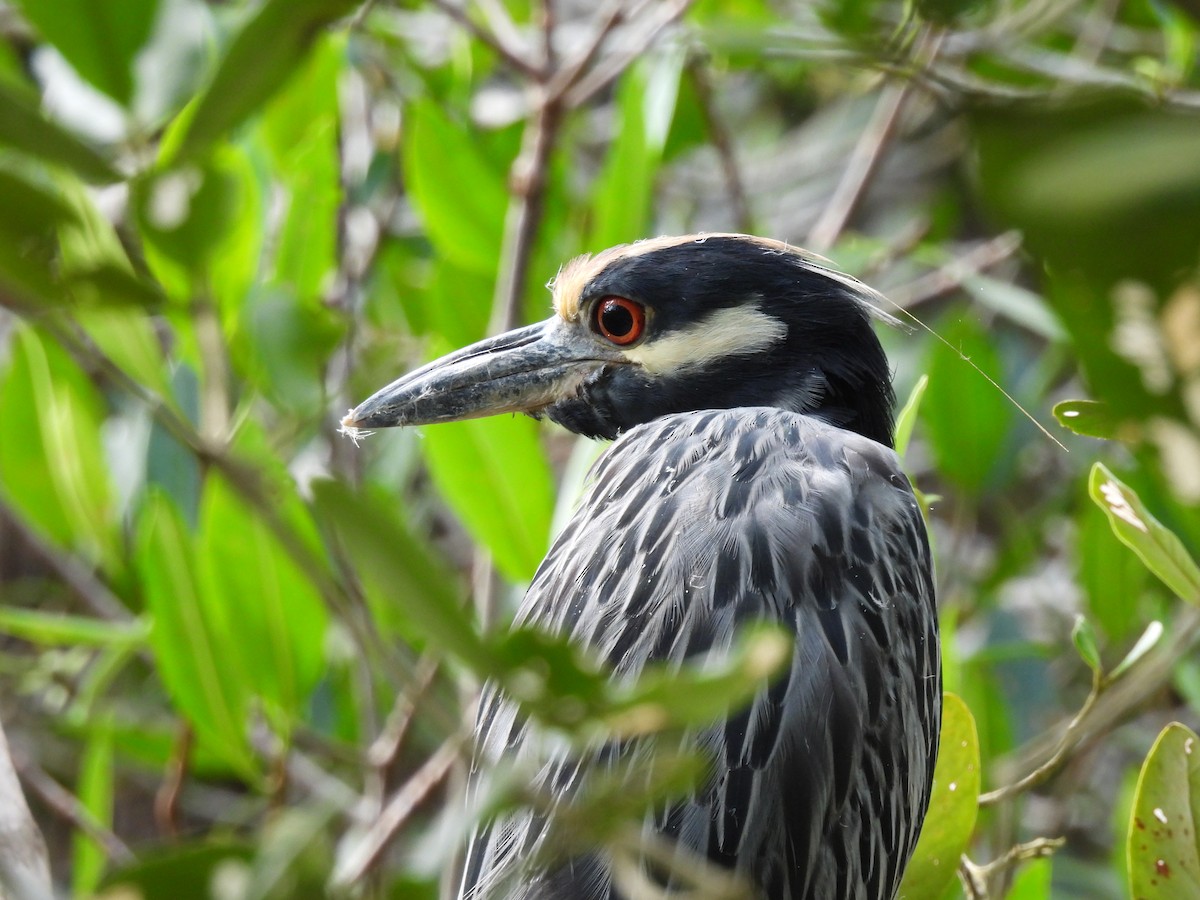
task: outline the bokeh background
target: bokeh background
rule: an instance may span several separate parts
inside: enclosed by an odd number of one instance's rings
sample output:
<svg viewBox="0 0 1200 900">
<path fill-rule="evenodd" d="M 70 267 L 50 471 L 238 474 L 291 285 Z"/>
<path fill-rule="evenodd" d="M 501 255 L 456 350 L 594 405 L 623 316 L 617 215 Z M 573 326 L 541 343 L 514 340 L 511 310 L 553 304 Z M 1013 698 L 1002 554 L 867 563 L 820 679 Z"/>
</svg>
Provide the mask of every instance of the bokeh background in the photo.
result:
<svg viewBox="0 0 1200 900">
<path fill-rule="evenodd" d="M 601 447 L 527 418 L 502 418 L 350 440 L 337 432 L 341 413 L 412 366 L 486 334 L 549 314 L 545 282 L 572 256 L 659 233 L 747 230 L 810 247 L 887 294 L 901 325 L 880 326 L 905 400 L 903 461 L 924 499 L 936 552 L 949 702 L 936 808 L 905 897 L 1200 897 L 1200 758 L 1183 728 L 1200 722 L 1200 568 L 1200 216 L 1200 8 L 1194 0 L 437 0 L 428 3 L 338 0 L 6 0 L 0 6 L 0 705 L 12 766 L 0 755 L 1 886 L 50 871 L 58 895 L 161 898 L 439 897 L 459 839 L 479 813 L 462 803 L 471 703 L 483 677 L 523 683 L 529 712 L 576 740 L 652 701 L 678 710 L 669 728 L 710 717 L 747 691 L 753 659 L 620 692 L 566 647 L 503 627 Z M 628 817 L 686 782 L 688 768 L 667 765 L 640 784 L 583 799 L 560 825 L 567 843 L 610 842 Z M 488 802 L 532 804 L 513 777 Z"/>
</svg>

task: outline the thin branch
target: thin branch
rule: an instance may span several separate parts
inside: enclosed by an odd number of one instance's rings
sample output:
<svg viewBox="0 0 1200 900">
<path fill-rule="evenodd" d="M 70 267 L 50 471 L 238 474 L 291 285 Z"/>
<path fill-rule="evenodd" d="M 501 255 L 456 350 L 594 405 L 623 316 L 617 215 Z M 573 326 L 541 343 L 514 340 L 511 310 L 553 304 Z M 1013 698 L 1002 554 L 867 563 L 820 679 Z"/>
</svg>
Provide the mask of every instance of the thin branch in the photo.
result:
<svg viewBox="0 0 1200 900">
<path fill-rule="evenodd" d="M 183 722 L 170 755 L 162 782 L 155 796 L 154 805 L 154 813 L 159 829 L 172 838 L 178 837 L 178 813 L 181 794 L 186 780 L 194 742 L 194 732 L 190 724 Z"/>
<path fill-rule="evenodd" d="M 640 6 L 626 8 L 621 0 L 613 0 L 604 11 L 597 16 L 597 24 L 591 37 L 582 51 L 578 52 L 567 65 L 560 67 L 553 75 L 548 83 L 546 92 L 549 97 L 559 100 L 586 75 L 599 53 L 608 37 L 617 26 L 637 15 Z"/>
<path fill-rule="evenodd" d="M 520 317 L 520 303 L 524 296 L 534 244 L 544 211 L 544 201 L 549 161 L 557 137 L 563 111 L 560 102 L 540 91 L 541 95 L 535 109 L 533 120 L 526 126 L 520 151 L 510 170 L 510 186 L 513 196 L 507 209 L 500 269 L 494 298 L 491 331 L 496 332 L 508 330 L 517 325 Z"/>
<path fill-rule="evenodd" d="M 806 239 L 807 246 L 821 253 L 833 246 L 864 196 L 883 158 L 885 149 L 894 136 L 905 105 L 914 90 L 915 79 L 905 78 L 897 82 L 888 82 L 882 89 L 868 125 L 858 140 L 828 204 Z M 942 32 L 923 35 L 915 54 L 917 71 L 926 70 L 936 58 L 942 42 Z"/>
<path fill-rule="evenodd" d="M 858 140 L 829 202 L 806 238 L 805 244 L 816 252 L 823 252 L 832 247 L 861 201 L 883 157 L 883 151 L 894 135 L 901 112 L 912 90 L 912 82 L 907 80 L 898 83 L 890 82 L 884 85 L 868 125 Z"/>
<path fill-rule="evenodd" d="M 0 501 L 0 516 L 6 525 L 18 533 L 23 543 L 98 617 L 117 622 L 131 622 L 134 618 L 131 612 L 91 570 L 72 555 L 62 551 L 46 542 L 18 515 L 5 504 Z"/>
<path fill-rule="evenodd" d="M 1200 634 L 1200 609 L 1188 606 L 1178 615 L 1167 639 L 1116 680 L 1101 680 L 1098 691 L 1094 681 L 1092 691 L 1082 709 L 1075 714 L 1050 749 L 1034 749 L 1021 755 L 1041 760 L 1031 766 L 1028 772 L 1011 783 L 980 795 L 979 802 L 981 806 L 993 805 L 1043 783 L 1050 778 L 1080 744 L 1104 734 L 1128 716 L 1141 708 L 1148 698 L 1162 688 L 1171 678 L 1176 663 L 1190 652 Z"/>
<path fill-rule="evenodd" d="M 746 233 L 752 230 L 752 222 L 748 200 L 737 159 L 732 137 L 716 107 L 713 88 L 704 61 L 699 59 L 691 59 L 688 65 L 704 120 L 721 165 L 731 206 L 736 229 Z"/>
<path fill-rule="evenodd" d="M 541 67 L 528 60 L 520 48 L 509 43 L 510 36 L 502 38 L 499 33 L 494 33 L 481 26 L 470 17 L 464 8 L 449 0 L 431 0 L 433 5 L 466 30 L 476 39 L 493 51 L 507 65 L 536 82 L 542 82 L 547 75 Z"/>
<path fill-rule="evenodd" d="M 86 835 L 102 847 L 110 860 L 123 865 L 133 862 L 136 858 L 131 849 L 109 828 L 102 823 L 84 806 L 82 802 L 36 763 L 23 755 L 14 755 L 13 763 L 23 781 L 55 815 L 67 822 L 71 827 Z"/>
<path fill-rule="evenodd" d="M 287 748 L 270 729 L 263 720 L 251 729 L 251 744 L 264 759 L 282 761 L 289 781 L 305 790 L 313 797 L 326 802 L 333 808 L 364 825 L 359 794 L 346 783 L 325 770 L 310 756 L 293 747 Z"/>
<path fill-rule="evenodd" d="M 366 832 L 338 861 L 330 883 L 336 886 L 348 886 L 358 883 L 376 866 L 389 843 L 409 817 L 447 775 L 459 757 L 463 742 L 462 735 L 449 738 L 392 797 Z"/>
<path fill-rule="evenodd" d="M 1054 750 L 1048 758 L 1021 778 L 1000 788 L 980 794 L 977 802 L 981 808 L 996 804 L 1026 791 L 1048 780 L 1058 769 L 1076 747 L 1088 716 L 1103 692 L 1105 685 L 1099 672 L 1094 672 L 1092 686 L 1085 701 L 1064 729 Z"/>
<path fill-rule="evenodd" d="M 525 41 L 508 11 L 500 0 L 475 0 L 475 5 L 482 13 L 489 27 L 499 43 L 516 52 L 524 46 Z"/>
<path fill-rule="evenodd" d="M 985 864 L 976 864 L 965 855 L 961 856 L 958 873 L 968 900 L 990 900 L 990 884 L 993 878 L 1023 862 L 1044 858 L 1052 855 L 1065 844 L 1065 837 L 1049 838 L 1040 837 L 1011 847 L 1001 856 Z"/>
<path fill-rule="evenodd" d="M 647 50 L 664 30 L 683 16 L 695 0 L 665 0 L 655 8 L 658 13 L 657 21 L 651 21 L 641 35 L 630 37 L 622 43 L 621 50 L 597 66 L 566 93 L 564 100 L 567 108 L 578 108 L 606 89 L 627 69 L 629 65 Z"/>
<path fill-rule="evenodd" d="M 435 654 L 427 653 L 418 662 L 416 670 L 417 682 L 407 690 L 398 693 L 392 709 L 388 715 L 383 729 L 367 750 L 366 758 L 370 766 L 383 770 L 395 761 L 422 699 L 433 685 L 440 667 L 440 660 Z"/>
<path fill-rule="evenodd" d="M 907 310 L 962 287 L 967 280 L 997 265 L 1014 255 L 1021 246 L 1022 238 L 1018 231 L 1008 231 L 981 243 L 938 268 L 909 282 L 887 292 L 889 299 L 897 306 Z"/>
</svg>

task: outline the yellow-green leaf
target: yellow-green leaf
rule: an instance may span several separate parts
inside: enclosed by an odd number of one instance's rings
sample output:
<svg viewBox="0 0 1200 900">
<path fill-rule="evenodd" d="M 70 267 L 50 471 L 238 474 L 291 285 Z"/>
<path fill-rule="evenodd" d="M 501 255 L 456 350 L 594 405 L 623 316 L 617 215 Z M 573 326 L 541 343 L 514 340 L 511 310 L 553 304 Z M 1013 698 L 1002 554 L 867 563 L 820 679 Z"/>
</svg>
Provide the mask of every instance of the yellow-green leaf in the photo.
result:
<svg viewBox="0 0 1200 900">
<path fill-rule="evenodd" d="M 1127 853 L 1130 896 L 1143 900 L 1173 900 L 1200 896 L 1200 737 L 1180 723 L 1172 723 L 1161 732 L 1144 763 L 1139 777 L 1127 838 Z"/>
<path fill-rule="evenodd" d="M 1119 539 L 1134 551 L 1147 567 L 1181 598 L 1193 604 L 1200 604 L 1200 568 L 1175 534 L 1159 522 L 1147 509 L 1134 491 L 1118 479 L 1102 463 L 1095 463 L 1092 468 L 1089 480 L 1089 492 L 1092 498 L 1107 514 L 1113 531 Z"/>
<path fill-rule="evenodd" d="M 529 581 L 546 552 L 554 503 L 554 481 L 539 440 L 537 423 L 524 417 L 493 417 L 431 426 L 424 429 L 424 449 L 434 481 L 474 538 L 488 548 L 501 572 L 514 581 Z"/>
<path fill-rule="evenodd" d="M 939 900 L 955 876 L 960 857 L 967 848 L 975 826 L 980 786 L 980 763 L 978 739 L 974 718 L 965 703 L 954 694 L 946 694 L 944 698 L 941 737 L 930 806 L 920 838 L 904 876 L 898 896 L 904 900 Z"/>
</svg>

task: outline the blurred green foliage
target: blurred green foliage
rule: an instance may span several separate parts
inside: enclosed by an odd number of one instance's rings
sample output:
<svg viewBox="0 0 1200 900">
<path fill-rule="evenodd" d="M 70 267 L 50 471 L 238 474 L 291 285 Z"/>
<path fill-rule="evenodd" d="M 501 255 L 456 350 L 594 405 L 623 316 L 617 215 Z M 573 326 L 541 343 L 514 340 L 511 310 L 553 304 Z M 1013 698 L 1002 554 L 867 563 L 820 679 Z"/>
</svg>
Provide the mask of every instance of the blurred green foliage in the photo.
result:
<svg viewBox="0 0 1200 900">
<path fill-rule="evenodd" d="M 496 678 L 563 740 L 585 741 L 605 732 L 671 735 L 746 698 L 778 660 L 778 635 L 750 633 L 725 665 L 616 686 L 573 648 L 534 632 L 501 628 L 578 492 L 593 449 L 531 419 L 475 421 L 353 443 L 336 431 L 341 412 L 411 367 L 515 320 L 544 316 L 544 283 L 572 255 L 663 232 L 749 229 L 803 245 L 810 234 L 834 237 L 821 250 L 929 325 L 883 329 L 906 408 L 902 451 L 927 507 L 938 571 L 949 699 L 935 806 L 904 896 L 1174 897 L 1196 878 L 1196 810 L 1167 806 L 1199 793 L 1192 732 L 1199 722 L 1200 568 L 1200 10 L 1191 2 L 964 2 L 699 0 L 627 5 L 619 17 L 578 4 L 151 0 L 13 0 L 0 19 L 0 710 L 61 891 L 147 897 L 312 897 L 331 877 L 374 896 L 433 897 L 474 817 L 457 795 L 471 695 L 482 678 Z M 615 772 L 561 816 L 561 848 L 613 841 L 626 821 L 696 778 L 696 760 L 665 754 L 646 772 Z M 488 805 L 537 804 L 516 772 L 500 773 Z M 1158 811 L 1192 829 L 1142 829 Z M 395 829 L 384 811 L 408 803 Z"/>
</svg>

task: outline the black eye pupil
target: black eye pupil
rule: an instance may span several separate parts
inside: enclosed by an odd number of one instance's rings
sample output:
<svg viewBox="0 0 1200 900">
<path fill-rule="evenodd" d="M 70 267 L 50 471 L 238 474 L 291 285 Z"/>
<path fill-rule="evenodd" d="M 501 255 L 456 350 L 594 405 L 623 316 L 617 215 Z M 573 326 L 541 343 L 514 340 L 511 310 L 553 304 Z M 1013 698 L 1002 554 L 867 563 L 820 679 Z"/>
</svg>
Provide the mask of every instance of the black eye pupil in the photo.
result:
<svg viewBox="0 0 1200 900">
<path fill-rule="evenodd" d="M 635 322 L 632 313 L 622 305 L 614 303 L 605 304 L 601 312 L 602 325 L 606 332 L 617 337 L 628 335 L 635 328 Z"/>
</svg>

